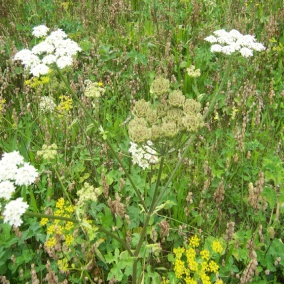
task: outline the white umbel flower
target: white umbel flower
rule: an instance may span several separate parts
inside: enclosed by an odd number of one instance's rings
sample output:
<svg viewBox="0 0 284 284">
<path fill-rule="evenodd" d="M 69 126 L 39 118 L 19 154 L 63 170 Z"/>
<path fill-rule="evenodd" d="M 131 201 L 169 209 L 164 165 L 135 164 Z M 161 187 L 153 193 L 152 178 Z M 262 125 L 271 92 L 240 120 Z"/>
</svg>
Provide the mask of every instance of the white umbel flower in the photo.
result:
<svg viewBox="0 0 284 284">
<path fill-rule="evenodd" d="M 213 44 L 210 49 L 211 52 L 216 53 L 214 52 L 221 53 L 228 55 L 238 52 L 244 57 L 249 57 L 253 56 L 253 51 L 262 51 L 266 49 L 262 43 L 257 43 L 255 36 L 251 35 L 243 35 L 238 31 L 234 29 L 228 32 L 223 29 L 219 29 L 221 30 L 214 31 L 214 35 L 211 35 L 203 39 Z"/>
<path fill-rule="evenodd" d="M 40 60 L 38 56 L 32 53 L 32 51 L 25 49 L 22 50 L 16 53 L 15 57 L 14 55 L 14 60 L 20 60 L 26 69 L 30 68 L 37 65 L 38 64 L 40 64 Z"/>
<path fill-rule="evenodd" d="M 14 56 L 14 60 L 20 60 L 26 69 L 28 69 L 33 76 L 38 77 L 42 75 L 46 75 L 49 71 L 49 65 L 56 63 L 58 68 L 62 69 L 73 64 L 73 59 L 72 57 L 82 50 L 76 42 L 68 38 L 67 34 L 63 30 L 59 29 L 52 32 L 42 41 L 38 44 L 33 47 L 32 50 L 24 49 L 20 51 Z M 39 26 L 34 28 L 33 35 L 37 37 L 42 37 L 46 35 L 49 29 L 43 26 Z"/>
<path fill-rule="evenodd" d="M 20 197 L 15 200 L 11 201 L 6 205 L 3 213 L 4 219 L 4 223 L 8 223 L 9 224 L 12 226 L 19 227 L 23 222 L 21 218 L 21 216 L 25 213 L 27 208 L 28 208 L 28 204 L 22 200 L 24 199 Z"/>
<path fill-rule="evenodd" d="M 31 67 L 30 73 L 34 75 L 32 76 L 39 77 L 42 75 L 46 75 L 49 71 L 49 67 L 45 64 L 42 63 L 37 65 L 32 68 Z"/>
<path fill-rule="evenodd" d="M 240 49 L 240 52 L 243 57 L 249 57 L 253 56 L 253 51 L 251 49 L 244 47 Z"/>
<path fill-rule="evenodd" d="M 0 162 L 0 181 L 10 180 L 14 180 L 17 172 L 17 166 L 13 161 L 9 161 L 8 163 L 2 160 Z"/>
<path fill-rule="evenodd" d="M 13 194 L 15 190 L 15 186 L 14 186 L 13 182 L 9 181 L 10 180 L 7 180 L 0 182 L 0 198 L 3 198 L 7 200 L 10 200 L 12 195 Z"/>
<path fill-rule="evenodd" d="M 22 167 L 18 168 L 15 179 L 15 184 L 18 185 L 30 185 L 35 182 L 36 178 L 38 177 L 38 173 L 36 169 L 31 165 L 30 164 L 25 162 Z"/>
<path fill-rule="evenodd" d="M 39 106 L 39 110 L 44 113 L 52 113 L 54 110 L 56 106 L 56 105 L 52 97 L 41 97 L 40 99 Z"/>
<path fill-rule="evenodd" d="M 32 51 L 33 54 L 40 55 L 45 53 L 49 54 L 55 51 L 53 50 L 55 49 L 53 45 L 46 42 L 47 41 L 43 41 L 33 47 L 31 51 Z"/>
<path fill-rule="evenodd" d="M 56 62 L 57 58 L 56 56 L 52 54 L 50 54 L 46 55 L 44 58 L 43 56 L 42 63 L 48 65 L 49 65 Z"/>
<path fill-rule="evenodd" d="M 58 58 L 56 62 L 57 66 L 61 69 L 66 68 L 64 67 L 71 66 L 73 62 L 73 61 L 72 57 L 68 56 L 63 56 L 59 58 Z"/>
<path fill-rule="evenodd" d="M 23 164 L 24 162 L 24 158 L 20 155 L 19 151 L 15 151 L 8 153 L 4 153 L 1 160 L 4 163 L 12 163 L 16 165 Z"/>
<path fill-rule="evenodd" d="M 143 145 L 142 147 L 138 147 L 138 145 L 136 143 L 130 142 L 130 146 L 131 145 L 128 151 L 131 153 L 132 157 L 132 163 L 135 164 L 136 164 L 143 169 L 150 168 L 148 167 L 152 164 L 156 164 L 158 163 L 158 159 L 157 154 L 155 150 L 151 148 L 152 144 L 152 142 L 151 141 L 147 141 L 147 145 Z"/>
<path fill-rule="evenodd" d="M 49 31 L 49 28 L 44 25 L 41 25 L 34 27 L 32 33 L 32 35 L 36 37 L 36 38 L 40 38 L 46 36 L 48 31 Z"/>
</svg>

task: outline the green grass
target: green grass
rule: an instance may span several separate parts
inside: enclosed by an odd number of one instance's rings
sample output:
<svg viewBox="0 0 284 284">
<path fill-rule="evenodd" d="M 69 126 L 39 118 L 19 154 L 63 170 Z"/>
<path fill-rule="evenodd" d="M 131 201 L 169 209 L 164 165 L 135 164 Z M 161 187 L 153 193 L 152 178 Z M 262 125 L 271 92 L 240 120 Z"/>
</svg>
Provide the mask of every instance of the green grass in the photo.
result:
<svg viewBox="0 0 284 284">
<path fill-rule="evenodd" d="M 70 283 L 112 283 L 115 276 L 118 283 L 167 283 L 161 279 L 168 279 L 170 283 L 186 283 L 175 275 L 174 247 L 186 246 L 189 238 L 196 234 L 201 240 L 200 250 L 207 249 L 214 239 L 219 239 L 224 245 L 224 251 L 214 259 L 219 266 L 219 275 L 224 283 L 239 283 L 240 276 L 246 284 L 245 274 L 254 251 L 257 255 L 258 267 L 251 280 L 255 283 L 282 283 L 284 271 L 283 239 L 284 233 L 282 228 L 284 195 L 283 178 L 283 63 L 284 45 L 283 0 L 254 1 L 206 0 L 186 1 L 119 0 L 81 1 L 29 1 L 13 0 L 0 3 L 0 153 L 18 150 L 25 159 L 38 169 L 40 176 L 36 183 L 27 188 L 27 201 L 32 203 L 30 191 L 34 193 L 38 212 L 31 206 L 20 229 L 14 229 L 0 220 L 0 274 L 12 283 L 35 283 L 36 277 L 41 284 L 54 273 L 61 283 L 66 279 Z M 186 98 L 191 98 L 200 102 L 203 115 L 216 95 L 217 102 L 205 120 L 205 125 L 195 134 L 183 134 L 178 149 L 167 154 L 161 172 L 157 165 L 145 170 L 132 163 L 129 150 L 128 121 L 137 100 L 151 101 L 150 85 L 158 75 L 168 79 L 172 90 L 181 90 Z M 39 41 L 32 38 L 32 28 L 44 23 L 52 30 L 61 28 L 82 47 L 72 67 L 64 69 L 62 73 L 53 72 L 47 84 L 33 88 L 25 83 L 31 77 L 13 57 L 17 51 L 34 46 Z M 85 182 L 100 190 L 96 201 L 89 202 L 68 217 L 77 220 L 70 234 L 75 238 L 70 246 L 64 246 L 63 233 L 57 235 L 58 247 L 49 249 L 44 243 L 53 235 L 47 233 L 47 227 L 40 225 L 40 218 L 31 217 L 32 213 L 53 215 L 58 199 L 70 200 L 75 209 L 79 198 L 77 192 L 84 187 Z M 210 52 L 210 44 L 203 39 L 219 29 L 236 29 L 244 34 L 254 34 L 267 48 L 262 52 L 254 52 L 253 58 L 232 57 Z M 48 114 L 39 111 L 40 97 L 52 96 L 58 106 L 62 94 L 73 98 L 73 108 L 60 116 L 55 112 Z M 102 82 L 106 92 L 95 102 L 96 108 L 92 108 L 92 100 L 84 96 L 85 81 Z M 55 160 L 49 161 L 40 158 L 36 153 L 43 147 L 55 143 L 59 149 Z M 250 182 L 260 193 L 258 202 L 266 204 L 265 208 L 252 207 L 249 192 Z M 201 70 L 201 77 L 189 78 L 186 70 L 191 64 Z M 234 232 L 228 241 L 228 222 L 234 222 Z M 179 167 L 175 168 L 185 148 L 187 152 Z M 24 193 L 21 187 L 13 197 L 20 197 Z M 163 189 L 164 193 L 158 204 L 154 202 Z M 201 283 L 199 275 L 192 273 L 197 283 Z M 213 272 L 209 283 L 215 283 L 216 277 Z M 192 135 L 192 144 L 186 143 Z"/>
</svg>

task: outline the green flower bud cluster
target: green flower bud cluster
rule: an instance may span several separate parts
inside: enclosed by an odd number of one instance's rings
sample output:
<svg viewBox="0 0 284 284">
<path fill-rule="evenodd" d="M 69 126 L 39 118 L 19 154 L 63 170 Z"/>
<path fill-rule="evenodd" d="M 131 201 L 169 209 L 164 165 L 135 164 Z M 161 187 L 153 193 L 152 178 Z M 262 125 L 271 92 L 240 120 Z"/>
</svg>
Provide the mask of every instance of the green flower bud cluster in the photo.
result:
<svg viewBox="0 0 284 284">
<path fill-rule="evenodd" d="M 103 83 L 101 82 L 91 82 L 90 80 L 86 80 L 85 82 L 86 86 L 84 94 L 87 97 L 94 98 L 98 98 L 105 93 L 105 88 L 103 88 Z"/>
<path fill-rule="evenodd" d="M 150 90 L 153 96 L 157 101 L 153 104 L 142 99 L 136 102 L 132 112 L 133 118 L 128 125 L 128 129 L 130 140 L 138 144 L 143 143 L 149 140 L 156 142 L 160 140 L 171 139 L 182 133 L 195 132 L 204 124 L 202 116 L 200 112 L 201 110 L 201 104 L 195 101 L 196 100 L 186 98 L 180 90 L 170 91 L 169 86 L 169 81 L 162 78 L 158 78 L 152 82 Z"/>
<path fill-rule="evenodd" d="M 200 76 L 201 74 L 200 69 L 196 69 L 194 65 L 191 65 L 188 69 L 187 67 L 187 72 L 189 76 L 195 78 Z"/>
<path fill-rule="evenodd" d="M 81 189 L 77 191 L 77 194 L 79 198 L 78 203 L 77 201 L 76 211 L 79 216 L 84 216 L 87 211 L 88 208 L 87 203 L 90 201 L 96 202 L 97 201 L 99 196 L 101 195 L 103 191 L 101 187 L 95 188 L 87 182 L 86 181 Z"/>
<path fill-rule="evenodd" d="M 55 159 L 58 154 L 57 150 L 58 148 L 56 144 L 53 144 L 49 146 L 44 144 L 42 147 L 42 150 L 37 151 L 37 156 L 40 156 L 45 160 L 49 161 Z"/>
</svg>

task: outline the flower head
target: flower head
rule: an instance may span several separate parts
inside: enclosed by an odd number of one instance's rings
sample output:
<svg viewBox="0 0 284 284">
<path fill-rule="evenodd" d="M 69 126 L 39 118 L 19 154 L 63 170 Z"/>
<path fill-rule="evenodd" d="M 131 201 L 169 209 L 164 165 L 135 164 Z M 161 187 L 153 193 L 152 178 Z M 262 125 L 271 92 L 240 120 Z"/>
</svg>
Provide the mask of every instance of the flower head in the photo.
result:
<svg viewBox="0 0 284 284">
<path fill-rule="evenodd" d="M 213 240 L 212 246 L 212 250 L 217 253 L 221 253 L 223 250 L 223 248 L 221 242 L 219 240 L 215 240 L 214 242 Z"/>
<path fill-rule="evenodd" d="M 30 72 L 33 76 L 38 77 L 40 77 L 42 75 L 46 75 L 49 71 L 49 67 L 47 65 L 43 64 L 39 64 L 37 65 L 32 68 L 31 68 Z"/>
<path fill-rule="evenodd" d="M 49 28 L 44 25 L 40 25 L 33 28 L 33 30 L 32 35 L 36 37 L 36 38 L 40 38 L 46 36 L 48 31 L 49 31 Z"/>
<path fill-rule="evenodd" d="M 138 145 L 136 143 L 130 142 L 130 146 L 131 145 L 128 151 L 132 154 L 132 163 L 137 165 L 144 169 L 148 168 L 151 165 L 149 164 L 154 164 L 158 163 L 158 159 L 156 151 L 152 148 L 151 149 L 152 143 L 151 141 L 147 141 L 147 144 L 140 147 L 138 147 Z"/>
<path fill-rule="evenodd" d="M 7 180 L 0 182 L 0 198 L 3 198 L 7 200 L 11 199 L 11 197 L 14 191 L 15 191 L 15 187 L 13 183 L 14 182 L 8 181 L 10 180 Z"/>
<path fill-rule="evenodd" d="M 86 86 L 84 94 L 87 97 L 94 98 L 98 98 L 105 93 L 105 88 L 103 88 L 103 86 L 102 82 L 93 82 L 89 80 L 86 80 L 85 82 Z"/>
<path fill-rule="evenodd" d="M 201 74 L 200 69 L 196 69 L 194 65 L 191 65 L 188 69 L 187 67 L 187 72 L 189 76 L 195 78 L 200 76 Z"/>
<path fill-rule="evenodd" d="M 8 164 L 6 163 L 12 164 L 10 163 L 17 165 L 23 164 L 24 163 L 24 159 L 20 154 L 18 151 L 14 151 L 9 153 L 4 153 L 1 160 L 3 163 Z"/>
<path fill-rule="evenodd" d="M 150 93 L 157 97 L 161 96 L 167 93 L 170 89 L 170 84 L 169 80 L 161 77 L 157 77 L 152 83 L 150 87 Z"/>
<path fill-rule="evenodd" d="M 8 223 L 12 226 L 14 226 L 19 227 L 22 223 L 21 217 L 25 212 L 28 207 L 28 204 L 22 200 L 24 199 L 20 197 L 15 200 L 11 201 L 6 205 L 3 213 L 4 219 L 4 223 Z"/>
<path fill-rule="evenodd" d="M 53 98 L 49 97 L 42 97 L 40 98 L 39 107 L 39 111 L 43 112 L 44 113 L 53 112 L 56 106 L 55 102 L 54 102 Z"/>
<path fill-rule="evenodd" d="M 64 68 L 73 64 L 73 59 L 72 57 L 82 50 L 76 42 L 68 38 L 67 34 L 63 30 L 59 29 L 52 32 L 42 41 L 36 45 L 30 50 L 24 49 L 16 53 L 13 60 L 20 60 L 26 69 L 30 69 L 30 73 L 35 77 L 39 77 L 48 73 L 49 71 L 49 65 L 56 63 L 59 69 Z M 33 35 L 38 38 L 46 36 L 49 30 L 46 26 L 43 25 L 33 28 Z"/>
<path fill-rule="evenodd" d="M 56 144 L 53 144 L 49 146 L 44 144 L 42 147 L 42 150 L 37 151 L 37 155 L 43 157 L 43 159 L 48 160 L 52 160 L 56 158 L 57 154 L 57 150 L 58 148 Z"/>
<path fill-rule="evenodd" d="M 211 35 L 205 38 L 205 41 L 209 42 L 213 44 L 210 49 L 211 52 L 223 53 L 229 55 L 239 51 L 243 57 L 249 57 L 253 56 L 253 51 L 262 51 L 266 49 L 262 43 L 257 42 L 254 36 L 250 35 L 243 35 L 238 31 L 234 29 L 228 32 L 223 29 L 219 29 L 221 30 L 214 31 L 214 35 Z"/>
<path fill-rule="evenodd" d="M 22 167 L 18 168 L 16 173 L 15 180 L 15 184 L 18 185 L 30 185 L 35 182 L 36 178 L 38 177 L 38 173 L 36 169 L 31 165 L 30 164 L 25 162 Z"/>
</svg>

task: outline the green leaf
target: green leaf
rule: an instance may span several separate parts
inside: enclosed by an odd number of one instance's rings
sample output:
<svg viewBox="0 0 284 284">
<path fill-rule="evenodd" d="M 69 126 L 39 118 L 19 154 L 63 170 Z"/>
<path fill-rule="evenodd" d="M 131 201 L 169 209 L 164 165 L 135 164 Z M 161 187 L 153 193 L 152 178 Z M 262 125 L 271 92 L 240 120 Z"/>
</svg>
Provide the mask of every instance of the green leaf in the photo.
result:
<svg viewBox="0 0 284 284">
<path fill-rule="evenodd" d="M 268 203 L 271 209 L 273 209 L 274 208 L 276 204 L 277 198 L 275 190 L 271 187 L 267 186 L 268 187 L 265 187 L 262 193 L 262 196 L 266 198 L 266 200 Z"/>
<path fill-rule="evenodd" d="M 110 209 L 106 207 L 104 209 L 105 214 L 104 212 L 103 216 L 102 214 L 101 221 L 104 227 L 108 229 L 112 228 L 113 224 L 114 226 L 113 216 Z"/>
</svg>

